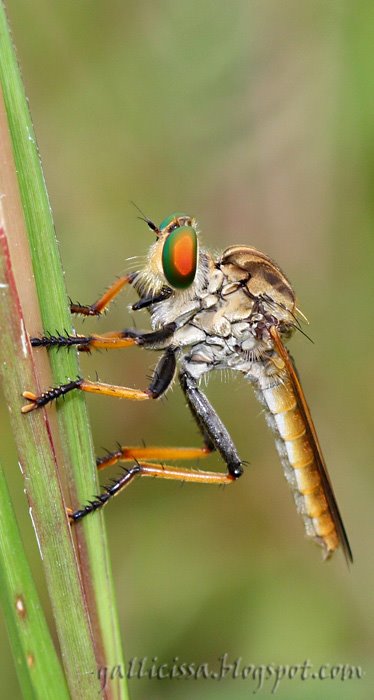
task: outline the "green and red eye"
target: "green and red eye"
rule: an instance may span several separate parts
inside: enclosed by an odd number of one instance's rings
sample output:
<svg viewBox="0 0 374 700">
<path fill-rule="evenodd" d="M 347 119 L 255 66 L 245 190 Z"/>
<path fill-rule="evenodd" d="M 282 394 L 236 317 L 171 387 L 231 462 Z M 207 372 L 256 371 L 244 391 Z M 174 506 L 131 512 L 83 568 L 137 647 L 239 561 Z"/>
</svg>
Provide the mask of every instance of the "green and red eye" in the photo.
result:
<svg viewBox="0 0 374 700">
<path fill-rule="evenodd" d="M 163 228 L 170 228 L 171 230 L 164 243 L 162 253 L 162 264 L 165 277 L 168 283 L 173 287 L 179 289 L 184 289 L 190 286 L 194 280 L 196 274 L 198 250 L 197 237 L 196 230 L 190 225 L 179 225 L 178 217 L 174 215 L 167 223 Z"/>
</svg>

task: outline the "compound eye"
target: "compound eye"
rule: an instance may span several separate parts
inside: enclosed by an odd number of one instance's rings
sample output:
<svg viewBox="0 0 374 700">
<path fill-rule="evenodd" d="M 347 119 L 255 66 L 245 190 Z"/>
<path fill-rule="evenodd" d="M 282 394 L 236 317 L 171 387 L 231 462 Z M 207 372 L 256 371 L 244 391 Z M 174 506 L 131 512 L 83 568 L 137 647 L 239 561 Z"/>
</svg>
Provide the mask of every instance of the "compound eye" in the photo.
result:
<svg viewBox="0 0 374 700">
<path fill-rule="evenodd" d="M 190 286 L 195 278 L 197 265 L 197 236 L 195 231 L 190 225 L 177 228 L 168 235 L 163 246 L 162 257 L 162 264 L 165 277 L 168 283 L 173 287 L 179 289 L 184 289 Z"/>
</svg>

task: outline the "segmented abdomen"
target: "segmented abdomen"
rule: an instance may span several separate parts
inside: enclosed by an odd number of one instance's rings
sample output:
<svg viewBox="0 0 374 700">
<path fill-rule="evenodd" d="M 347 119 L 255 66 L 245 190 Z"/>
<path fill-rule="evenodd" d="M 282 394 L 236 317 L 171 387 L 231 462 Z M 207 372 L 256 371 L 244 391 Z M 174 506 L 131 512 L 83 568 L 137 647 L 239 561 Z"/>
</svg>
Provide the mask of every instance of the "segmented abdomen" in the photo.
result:
<svg viewBox="0 0 374 700">
<path fill-rule="evenodd" d="M 286 478 L 292 489 L 298 511 L 303 517 L 306 533 L 324 548 L 326 558 L 339 546 L 339 538 L 325 493 L 318 462 L 318 454 L 303 416 L 299 409 L 296 394 L 287 374 L 270 377 L 264 371 L 262 376 L 258 377 L 255 383 L 255 391 L 261 403 L 265 406 L 267 422 L 275 434 L 275 440 L 278 452 L 280 456 Z"/>
</svg>

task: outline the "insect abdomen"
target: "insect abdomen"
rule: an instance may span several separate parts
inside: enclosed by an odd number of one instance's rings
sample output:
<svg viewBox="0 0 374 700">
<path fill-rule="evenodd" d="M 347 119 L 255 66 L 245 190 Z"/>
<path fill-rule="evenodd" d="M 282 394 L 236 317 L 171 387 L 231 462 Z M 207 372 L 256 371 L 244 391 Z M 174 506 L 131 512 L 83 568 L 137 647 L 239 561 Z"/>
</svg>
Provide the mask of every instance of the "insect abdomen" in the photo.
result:
<svg viewBox="0 0 374 700">
<path fill-rule="evenodd" d="M 334 522 L 325 494 L 324 488 L 312 442 L 304 419 L 298 407 L 296 396 L 290 381 L 283 377 L 281 381 L 275 377 L 272 382 L 267 376 L 262 387 L 262 380 L 257 383 L 258 397 L 265 406 L 267 422 L 275 434 L 277 447 L 287 480 L 291 486 L 298 511 L 303 517 L 307 536 L 312 538 L 323 547 L 327 558 L 339 545 L 339 539 Z"/>
</svg>

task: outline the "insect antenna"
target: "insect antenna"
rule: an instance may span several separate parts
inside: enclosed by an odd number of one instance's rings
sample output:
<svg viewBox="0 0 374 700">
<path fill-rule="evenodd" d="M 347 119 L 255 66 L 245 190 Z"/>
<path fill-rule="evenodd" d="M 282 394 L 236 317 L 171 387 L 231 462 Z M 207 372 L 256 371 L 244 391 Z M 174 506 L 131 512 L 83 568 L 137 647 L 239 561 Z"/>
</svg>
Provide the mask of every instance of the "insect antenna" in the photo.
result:
<svg viewBox="0 0 374 700">
<path fill-rule="evenodd" d="M 159 228 L 152 222 L 136 204 L 136 203 L 131 200 L 131 204 L 136 208 L 141 215 L 138 218 L 146 223 L 150 229 L 154 231 L 157 234 L 161 233 L 160 232 Z"/>
</svg>

